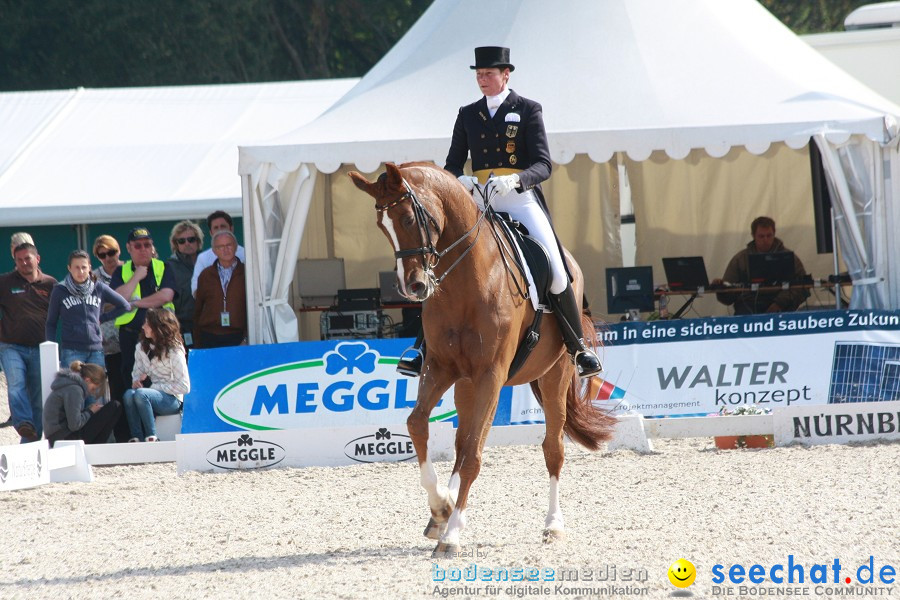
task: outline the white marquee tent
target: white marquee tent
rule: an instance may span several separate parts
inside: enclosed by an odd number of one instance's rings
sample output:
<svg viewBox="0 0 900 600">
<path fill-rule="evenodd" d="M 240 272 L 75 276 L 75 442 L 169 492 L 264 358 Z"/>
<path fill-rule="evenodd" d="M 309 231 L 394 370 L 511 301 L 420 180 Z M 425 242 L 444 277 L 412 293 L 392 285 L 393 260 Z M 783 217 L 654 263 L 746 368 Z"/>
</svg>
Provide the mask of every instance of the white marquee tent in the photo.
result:
<svg viewBox="0 0 900 600">
<path fill-rule="evenodd" d="M 500 45 L 512 47 L 513 89 L 542 103 L 553 161 L 562 168 L 584 156 L 596 163 L 615 161 L 625 166 L 658 160 L 690 163 L 731 157 L 735 147 L 754 156 L 773 153 L 773 147 L 804 148 L 813 137 L 822 151 L 835 200 L 839 236 L 854 283 L 854 306 L 900 307 L 900 246 L 891 232 L 900 230 L 900 162 L 897 148 L 899 107 L 871 91 L 816 53 L 753 0 L 568 0 L 552 3 L 535 0 L 509 0 L 485 3 L 474 0 L 436 0 L 402 40 L 349 92 L 318 119 L 264 146 L 241 147 L 240 158 L 251 279 L 249 302 L 265 308 L 250 328 L 255 342 L 289 341 L 297 337 L 296 315 L 286 301 L 319 173 L 327 186 L 338 186 L 326 175 L 350 165 L 370 173 L 386 162 L 433 160 L 442 166 L 458 107 L 477 98 L 470 66 L 475 46 Z M 703 207 L 721 212 L 731 210 L 726 200 Z M 704 221 L 708 216 L 696 212 L 692 221 Z M 638 224 L 653 211 L 637 214 Z"/>
<path fill-rule="evenodd" d="M 0 227 L 183 219 L 204 215 L 219 208 L 237 214 L 241 209 L 241 186 L 233 171 L 238 145 L 260 142 L 281 134 L 289 127 L 310 122 L 357 83 L 356 79 L 254 84 L 72 90 L 0 93 Z"/>
</svg>

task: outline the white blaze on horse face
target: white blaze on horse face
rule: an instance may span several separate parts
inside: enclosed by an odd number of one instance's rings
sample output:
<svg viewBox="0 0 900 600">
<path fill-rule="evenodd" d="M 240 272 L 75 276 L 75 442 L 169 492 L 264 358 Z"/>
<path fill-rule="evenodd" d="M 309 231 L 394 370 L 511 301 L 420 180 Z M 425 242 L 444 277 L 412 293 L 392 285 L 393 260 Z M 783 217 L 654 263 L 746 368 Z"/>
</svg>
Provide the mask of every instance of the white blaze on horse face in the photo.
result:
<svg viewBox="0 0 900 600">
<path fill-rule="evenodd" d="M 549 489 L 549 506 L 547 515 L 545 521 L 545 530 L 564 531 L 564 524 L 563 517 L 559 501 L 559 480 L 555 477 L 551 477 Z"/>
<path fill-rule="evenodd" d="M 388 234 L 394 252 L 400 250 L 398 237 L 394 228 L 392 220 L 388 216 L 387 211 L 381 211 L 381 225 Z M 396 268 L 398 280 L 399 291 L 403 296 L 407 296 L 405 284 L 405 273 L 402 260 L 398 258 Z"/>
</svg>

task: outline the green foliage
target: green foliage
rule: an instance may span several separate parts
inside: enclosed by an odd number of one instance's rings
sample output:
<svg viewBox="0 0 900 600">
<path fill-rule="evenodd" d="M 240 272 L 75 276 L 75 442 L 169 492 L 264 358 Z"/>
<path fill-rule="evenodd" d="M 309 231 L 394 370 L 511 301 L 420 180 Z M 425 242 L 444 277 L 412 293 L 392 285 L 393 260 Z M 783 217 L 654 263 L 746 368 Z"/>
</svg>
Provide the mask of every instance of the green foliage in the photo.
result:
<svg viewBox="0 0 900 600">
<path fill-rule="evenodd" d="M 430 0 L 78 0 L 43 0 L 39 2 L 0 0 L 0 90 L 58 89 L 62 88 L 210 84 L 361 76 L 382 57 L 426 9 Z"/>
<path fill-rule="evenodd" d="M 273 81 L 362 76 L 383 56 L 423 13 L 432 0 L 76 0 L 0 0 L 0 90 L 58 89 L 62 88 L 176 85 Z M 841 30 L 844 17 L 866 0 L 758 0 L 793 31 L 801 33 Z"/>
<path fill-rule="evenodd" d="M 759 2 L 788 27 L 799 35 L 843 30 L 843 23 L 846 16 L 855 9 L 863 5 L 873 3 L 874 0 L 759 0 Z"/>
</svg>

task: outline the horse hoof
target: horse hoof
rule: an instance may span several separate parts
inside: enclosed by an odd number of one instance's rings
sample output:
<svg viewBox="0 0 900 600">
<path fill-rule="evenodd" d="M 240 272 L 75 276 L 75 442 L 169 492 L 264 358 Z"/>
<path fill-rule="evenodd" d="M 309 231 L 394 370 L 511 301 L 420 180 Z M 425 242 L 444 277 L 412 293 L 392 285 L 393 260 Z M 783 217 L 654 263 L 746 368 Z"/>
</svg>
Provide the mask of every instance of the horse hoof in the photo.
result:
<svg viewBox="0 0 900 600">
<path fill-rule="evenodd" d="M 447 528 L 447 522 L 437 523 L 434 518 L 431 518 L 428 523 L 424 531 L 424 536 L 429 539 L 435 540 L 439 540 Z"/>
<path fill-rule="evenodd" d="M 461 553 L 461 549 L 459 545 L 450 543 L 438 542 L 432 554 L 432 558 L 456 558 Z"/>
<path fill-rule="evenodd" d="M 545 529 L 543 531 L 542 540 L 544 544 L 548 544 L 557 543 L 565 541 L 566 534 L 564 530 L 556 529 Z"/>
</svg>

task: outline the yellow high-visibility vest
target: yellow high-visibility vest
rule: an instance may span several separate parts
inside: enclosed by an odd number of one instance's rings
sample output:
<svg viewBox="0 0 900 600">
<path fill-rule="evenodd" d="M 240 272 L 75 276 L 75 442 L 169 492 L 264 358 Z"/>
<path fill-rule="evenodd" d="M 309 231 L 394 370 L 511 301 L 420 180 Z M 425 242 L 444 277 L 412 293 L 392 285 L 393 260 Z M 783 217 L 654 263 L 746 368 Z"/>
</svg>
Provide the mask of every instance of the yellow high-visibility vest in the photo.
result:
<svg viewBox="0 0 900 600">
<path fill-rule="evenodd" d="M 161 284 L 165 267 L 165 263 L 158 259 L 152 258 L 151 263 L 152 271 L 155 278 L 158 290 Z M 134 275 L 134 268 L 133 261 L 129 260 L 122 265 L 122 273 L 123 283 L 127 283 Z M 126 324 L 131 322 L 134 318 L 138 309 L 135 309 L 116 318 L 115 325 L 118 328 Z M 141 298 L 140 282 L 135 288 L 132 299 Z M 174 312 L 174 303 L 168 302 L 163 305 L 163 308 Z"/>
</svg>

